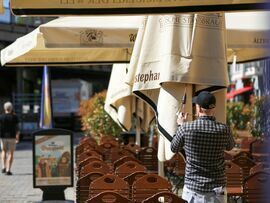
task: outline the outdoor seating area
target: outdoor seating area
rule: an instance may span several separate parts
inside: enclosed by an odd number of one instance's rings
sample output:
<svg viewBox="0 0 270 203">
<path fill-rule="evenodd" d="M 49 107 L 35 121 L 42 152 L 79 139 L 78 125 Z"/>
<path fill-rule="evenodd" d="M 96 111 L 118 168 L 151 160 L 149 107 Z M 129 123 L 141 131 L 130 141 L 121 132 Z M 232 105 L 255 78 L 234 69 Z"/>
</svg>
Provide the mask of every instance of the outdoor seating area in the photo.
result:
<svg viewBox="0 0 270 203">
<path fill-rule="evenodd" d="M 115 138 L 108 136 L 100 140 L 99 146 L 96 141 L 88 137 L 83 138 L 80 143 L 76 148 L 76 177 L 77 181 L 76 186 L 76 202 L 81 203 L 85 202 L 90 203 L 114 202 L 121 203 L 143 203 L 160 202 L 158 201 L 169 203 L 186 202 L 173 193 L 170 181 L 158 175 L 157 152 L 155 148 L 149 147 L 140 147 L 134 144 L 123 146 L 118 143 Z"/>
<path fill-rule="evenodd" d="M 268 162 L 269 158 L 269 153 L 267 153 L 267 149 L 265 146 L 270 141 L 266 139 L 247 138 L 243 138 L 240 144 L 240 148 L 225 152 L 226 166 L 227 186 L 227 190 L 228 200 L 231 202 L 235 202 L 239 199 L 243 202 L 267 202 L 267 198 L 263 188 L 265 188 L 269 183 L 270 170 Z"/>
<path fill-rule="evenodd" d="M 109 202 L 116 202 L 120 203 L 124 202 L 133 203 L 168 202 L 176 203 L 185 201 L 180 198 L 185 174 L 185 159 L 179 154 L 175 154 L 171 160 L 165 162 L 164 166 L 165 178 L 158 175 L 157 149 L 150 147 L 140 147 L 134 143 L 125 145 L 119 144 L 115 138 L 111 136 L 102 137 L 99 145 L 93 138 L 85 137 L 80 140 L 80 144 L 76 148 L 76 179 L 77 177 L 76 190 L 77 202 L 81 203 L 86 202 L 90 203 Z M 269 154 L 262 147 L 267 144 L 268 140 L 245 138 L 241 140 L 240 147 L 224 153 L 226 162 L 225 163 L 227 182 L 227 188 L 228 202 L 263 203 L 267 202 L 267 198 L 263 189 L 269 183 L 270 167 L 268 162 Z"/>
</svg>

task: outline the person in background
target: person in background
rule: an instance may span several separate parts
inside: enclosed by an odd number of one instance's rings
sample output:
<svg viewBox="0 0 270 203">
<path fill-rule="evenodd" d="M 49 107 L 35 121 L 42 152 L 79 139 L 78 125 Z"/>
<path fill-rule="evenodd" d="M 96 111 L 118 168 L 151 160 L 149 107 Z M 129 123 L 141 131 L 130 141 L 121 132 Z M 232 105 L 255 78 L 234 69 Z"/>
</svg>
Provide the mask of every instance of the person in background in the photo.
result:
<svg viewBox="0 0 270 203">
<path fill-rule="evenodd" d="M 11 171 L 11 167 L 13 162 L 14 150 L 15 152 L 16 145 L 19 141 L 19 134 L 20 134 L 18 126 L 18 118 L 14 112 L 13 113 L 13 108 L 12 103 L 8 102 L 7 101 L 4 105 L 4 114 L 0 115 L 0 141 L 2 152 L 1 151 L 2 169 L 2 173 L 4 173 L 7 175 L 12 175 Z"/>
<path fill-rule="evenodd" d="M 179 126 L 175 134 L 171 143 L 171 150 L 176 153 L 182 149 L 185 149 L 186 159 L 186 164 L 184 184 L 182 199 L 186 200 L 189 203 L 227 203 L 226 188 L 225 160 L 224 159 L 224 150 L 231 150 L 235 144 L 230 128 L 224 124 L 216 121 L 214 115 L 216 104 L 216 98 L 210 92 L 202 91 L 198 96 L 193 99 L 193 101 L 196 105 L 196 111 L 198 118 L 191 122 L 185 122 L 187 118 L 187 113 L 180 113 L 177 120 Z"/>
</svg>

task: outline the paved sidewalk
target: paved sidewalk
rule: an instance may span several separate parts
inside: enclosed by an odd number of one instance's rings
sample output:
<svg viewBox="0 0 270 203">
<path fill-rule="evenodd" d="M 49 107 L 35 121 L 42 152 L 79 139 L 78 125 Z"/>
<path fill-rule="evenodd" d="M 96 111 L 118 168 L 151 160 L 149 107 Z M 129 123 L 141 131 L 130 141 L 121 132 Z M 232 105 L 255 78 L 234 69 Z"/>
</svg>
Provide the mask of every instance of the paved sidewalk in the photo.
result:
<svg viewBox="0 0 270 203">
<path fill-rule="evenodd" d="M 0 203 L 30 203 L 34 202 L 34 203 L 42 201 L 42 190 L 33 188 L 32 163 L 32 142 L 29 140 L 26 141 L 23 141 L 17 145 L 17 150 L 16 148 L 15 155 L 13 165 L 11 170 L 13 174 L 12 176 L 7 176 L 4 174 L 0 174 Z M 67 200 L 75 200 L 75 187 L 66 189 L 65 194 Z M 77 142 L 77 138 L 75 142 Z"/>
</svg>

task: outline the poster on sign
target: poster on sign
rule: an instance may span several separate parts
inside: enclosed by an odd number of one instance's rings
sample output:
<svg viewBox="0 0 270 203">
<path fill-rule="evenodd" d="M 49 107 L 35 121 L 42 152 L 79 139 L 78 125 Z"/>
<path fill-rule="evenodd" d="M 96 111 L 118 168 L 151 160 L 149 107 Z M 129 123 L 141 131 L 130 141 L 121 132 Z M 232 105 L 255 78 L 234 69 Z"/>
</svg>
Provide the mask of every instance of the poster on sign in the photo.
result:
<svg viewBox="0 0 270 203">
<path fill-rule="evenodd" d="M 64 186 L 68 187 L 73 185 L 73 164 L 72 141 L 72 134 L 70 131 L 51 129 L 49 130 L 42 130 L 34 133 L 33 148 L 33 165 L 34 183 L 34 187 L 38 188 L 42 187 L 53 186 Z"/>
</svg>

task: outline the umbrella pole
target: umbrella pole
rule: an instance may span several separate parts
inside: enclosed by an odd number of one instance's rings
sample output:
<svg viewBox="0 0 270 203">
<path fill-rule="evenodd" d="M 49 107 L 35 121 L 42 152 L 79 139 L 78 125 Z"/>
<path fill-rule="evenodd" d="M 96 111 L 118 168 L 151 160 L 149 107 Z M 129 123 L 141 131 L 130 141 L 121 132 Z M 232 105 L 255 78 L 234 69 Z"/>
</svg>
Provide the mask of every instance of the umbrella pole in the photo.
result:
<svg viewBox="0 0 270 203">
<path fill-rule="evenodd" d="M 158 161 L 158 175 L 162 177 L 165 177 L 164 166 L 164 162 Z"/>
<path fill-rule="evenodd" d="M 136 115 L 136 145 L 141 146 L 141 132 L 140 123 L 140 119 L 138 115 Z"/>
</svg>

